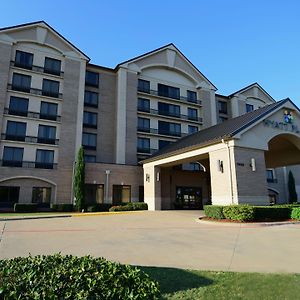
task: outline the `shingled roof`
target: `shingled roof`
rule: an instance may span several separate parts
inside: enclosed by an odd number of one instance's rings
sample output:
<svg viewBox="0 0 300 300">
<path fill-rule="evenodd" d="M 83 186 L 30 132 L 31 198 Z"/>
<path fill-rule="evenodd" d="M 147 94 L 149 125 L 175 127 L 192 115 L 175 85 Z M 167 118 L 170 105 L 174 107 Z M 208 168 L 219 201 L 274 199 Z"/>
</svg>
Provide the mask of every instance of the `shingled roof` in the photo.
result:
<svg viewBox="0 0 300 300">
<path fill-rule="evenodd" d="M 182 138 L 173 143 L 166 146 L 161 150 L 160 150 L 155 153 L 149 158 L 141 162 L 145 163 L 157 160 L 174 154 L 178 154 L 192 149 L 196 147 L 202 146 L 206 146 L 212 144 L 220 142 L 224 139 L 231 138 L 254 123 L 258 121 L 291 99 L 287 98 L 278 102 L 268 105 L 258 109 L 235 118 L 230 119 L 224 122 L 192 134 Z"/>
</svg>

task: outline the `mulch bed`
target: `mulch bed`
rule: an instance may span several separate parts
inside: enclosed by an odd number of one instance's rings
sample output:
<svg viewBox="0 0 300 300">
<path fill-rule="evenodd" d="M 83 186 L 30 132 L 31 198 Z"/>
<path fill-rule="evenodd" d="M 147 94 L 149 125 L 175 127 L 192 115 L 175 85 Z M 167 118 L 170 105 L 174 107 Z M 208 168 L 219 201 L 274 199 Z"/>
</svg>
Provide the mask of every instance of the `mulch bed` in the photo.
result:
<svg viewBox="0 0 300 300">
<path fill-rule="evenodd" d="M 249 223 L 253 223 L 270 222 L 294 222 L 298 220 L 290 219 L 280 219 L 282 220 L 267 219 L 251 221 L 244 222 L 240 221 L 233 220 L 227 219 L 217 219 L 206 217 L 201 217 L 200 220 L 210 221 L 224 223 L 243 223 L 241 224 Z"/>
</svg>

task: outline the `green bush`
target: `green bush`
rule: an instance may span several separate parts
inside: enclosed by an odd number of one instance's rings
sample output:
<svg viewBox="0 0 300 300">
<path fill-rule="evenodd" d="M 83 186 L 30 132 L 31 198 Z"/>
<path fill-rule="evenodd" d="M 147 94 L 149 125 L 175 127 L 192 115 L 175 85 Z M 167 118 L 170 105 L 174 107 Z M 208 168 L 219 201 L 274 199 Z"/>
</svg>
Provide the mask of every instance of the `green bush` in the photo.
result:
<svg viewBox="0 0 300 300">
<path fill-rule="evenodd" d="M 229 206 L 224 206 L 223 211 L 223 213 L 226 219 L 234 220 L 243 222 L 247 221 L 251 221 L 255 219 L 255 209 L 253 206 L 247 205 L 231 205 Z"/>
<path fill-rule="evenodd" d="M 90 212 L 108 212 L 109 210 L 112 206 L 112 204 L 104 203 L 97 203 L 99 204 L 90 205 L 87 207 L 87 211 Z"/>
<path fill-rule="evenodd" d="M 296 207 L 292 209 L 291 218 L 296 220 L 300 220 L 300 207 Z"/>
<path fill-rule="evenodd" d="M 159 293 L 158 283 L 154 281 L 146 274 L 135 267 L 107 261 L 103 258 L 94 258 L 89 256 L 81 257 L 72 256 L 72 255 L 63 256 L 59 254 L 45 256 L 31 256 L 24 258 L 20 257 L 8 260 L 0 260 L 0 299 L 158 299 Z"/>
<path fill-rule="evenodd" d="M 51 205 L 51 209 L 58 212 L 72 212 L 74 207 L 73 204 L 61 203 L 59 204 L 53 204 Z"/>
<path fill-rule="evenodd" d="M 224 206 L 212 205 L 205 205 L 204 208 L 205 215 L 210 218 L 219 219 L 225 219 L 225 217 L 223 213 L 223 210 Z"/>
<path fill-rule="evenodd" d="M 36 203 L 25 203 L 27 204 L 19 203 L 15 203 L 14 206 L 14 212 L 20 213 L 29 212 L 37 212 L 38 204 Z"/>
<path fill-rule="evenodd" d="M 271 220 L 284 220 L 289 219 L 291 215 L 292 207 L 289 205 L 276 205 L 272 206 L 256 206 L 254 207 L 255 211 L 255 220 L 261 220 L 261 221 L 270 219 Z"/>
<path fill-rule="evenodd" d="M 109 210 L 110 212 L 125 211 L 129 211 L 144 210 L 148 210 L 148 206 L 147 203 L 139 202 L 132 202 L 124 204 L 116 206 L 112 206 Z"/>
</svg>

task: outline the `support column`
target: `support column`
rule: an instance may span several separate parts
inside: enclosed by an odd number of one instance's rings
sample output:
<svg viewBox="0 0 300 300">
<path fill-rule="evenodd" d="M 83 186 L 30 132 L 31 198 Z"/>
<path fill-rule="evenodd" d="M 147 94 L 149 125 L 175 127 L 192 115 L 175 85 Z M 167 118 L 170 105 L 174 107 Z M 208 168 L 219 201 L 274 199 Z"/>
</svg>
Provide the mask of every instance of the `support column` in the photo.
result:
<svg viewBox="0 0 300 300">
<path fill-rule="evenodd" d="M 144 173 L 144 202 L 148 204 L 148 208 L 150 211 L 161 210 L 161 176 L 160 167 L 143 165 Z"/>
<path fill-rule="evenodd" d="M 231 110 L 231 117 L 234 118 L 239 116 L 240 115 L 239 110 L 239 100 L 237 96 L 233 96 L 230 100 Z"/>
</svg>

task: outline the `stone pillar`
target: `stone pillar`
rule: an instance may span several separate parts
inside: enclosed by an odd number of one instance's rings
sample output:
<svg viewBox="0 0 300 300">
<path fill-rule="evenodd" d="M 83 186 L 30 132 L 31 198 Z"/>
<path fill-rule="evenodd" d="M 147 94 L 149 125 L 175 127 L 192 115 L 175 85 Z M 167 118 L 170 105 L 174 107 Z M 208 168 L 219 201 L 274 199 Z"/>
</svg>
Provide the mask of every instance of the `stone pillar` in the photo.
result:
<svg viewBox="0 0 300 300">
<path fill-rule="evenodd" d="M 144 168 L 144 202 L 148 204 L 148 208 L 150 211 L 161 210 L 161 176 L 160 167 L 157 167 L 152 165 L 150 166 L 144 165 L 143 170 Z"/>
</svg>

